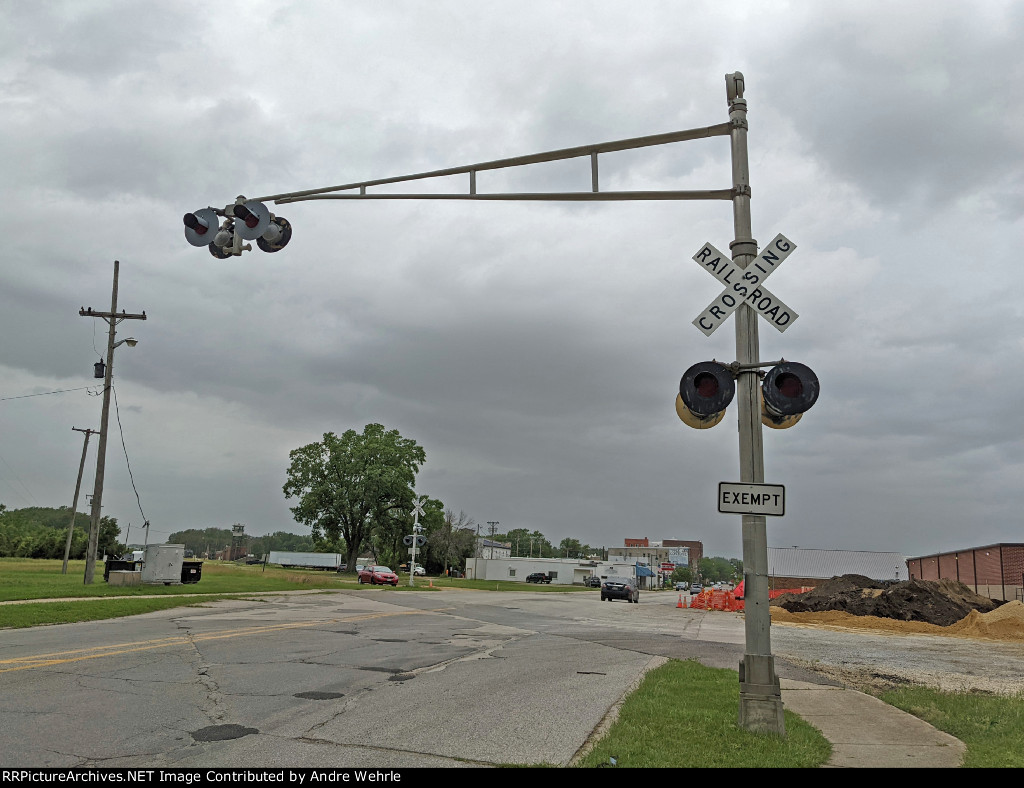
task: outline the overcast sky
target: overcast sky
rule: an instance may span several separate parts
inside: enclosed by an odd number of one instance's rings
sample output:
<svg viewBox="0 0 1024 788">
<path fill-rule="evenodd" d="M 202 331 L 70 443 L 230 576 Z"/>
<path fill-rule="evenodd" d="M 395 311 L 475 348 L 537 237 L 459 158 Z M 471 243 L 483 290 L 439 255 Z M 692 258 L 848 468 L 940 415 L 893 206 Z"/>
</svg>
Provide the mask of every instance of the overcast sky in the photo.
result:
<svg viewBox="0 0 1024 788">
<path fill-rule="evenodd" d="M 801 316 L 783 335 L 760 319 L 761 358 L 799 360 L 818 373 L 822 396 L 791 430 L 765 430 L 765 482 L 786 485 L 787 515 L 768 519 L 768 545 L 900 552 L 909 556 L 1024 539 L 1023 312 L 1019 298 L 1024 166 L 1024 4 L 1011 2 L 548 2 L 126 1 L 6 2 L 0 37 L 0 190 L 3 207 L 0 306 L 0 501 L 10 508 L 71 505 L 86 427 L 99 430 L 101 403 L 92 366 L 106 351 L 106 323 L 78 315 L 80 306 L 109 311 L 115 259 L 120 261 L 118 308 L 149 317 L 120 324 L 117 337 L 139 339 L 117 349 L 103 507 L 137 541 L 148 518 L 151 543 L 182 529 L 245 524 L 247 534 L 309 530 L 294 522 L 282 492 L 289 450 L 376 421 L 418 442 L 427 452 L 416 490 L 477 521 L 610 547 L 632 537 L 700 539 L 707 554 L 742 558 L 740 517 L 716 512 L 717 484 L 740 479 L 735 404 L 717 428 L 697 432 L 680 423 L 673 409 L 680 376 L 695 361 L 736 359 L 733 318 L 708 339 L 690 323 L 723 288 L 690 258 L 707 241 L 726 251 L 733 235 L 731 202 L 320 201 L 268 207 L 294 226 L 286 249 L 220 260 L 184 241 L 183 213 L 254 197 L 453 167 L 524 154 L 726 123 L 725 73 L 742 71 L 746 79 L 754 236 L 763 247 L 780 231 L 799 246 L 768 286 Z M 722 189 L 732 187 L 728 138 L 718 137 L 601 156 L 601 189 Z M 478 192 L 590 191 L 589 159 L 479 174 Z M 92 490 L 97 440 L 92 438 L 79 510 Z M 404 191 L 465 192 L 466 177 Z"/>
</svg>

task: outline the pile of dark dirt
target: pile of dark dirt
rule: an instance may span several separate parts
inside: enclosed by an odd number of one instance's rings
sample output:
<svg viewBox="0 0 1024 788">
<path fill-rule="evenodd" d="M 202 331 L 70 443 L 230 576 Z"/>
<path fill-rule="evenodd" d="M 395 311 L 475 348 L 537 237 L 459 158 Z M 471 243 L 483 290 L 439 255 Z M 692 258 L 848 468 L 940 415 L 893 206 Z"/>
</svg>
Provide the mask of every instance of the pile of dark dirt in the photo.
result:
<svg viewBox="0 0 1024 788">
<path fill-rule="evenodd" d="M 974 611 L 984 615 L 999 606 L 995 601 L 979 595 L 960 582 L 951 580 L 927 581 L 920 580 L 896 581 L 876 581 L 860 575 L 844 575 L 831 579 L 804 593 L 782 595 L 771 603 L 793 613 L 838 611 L 857 616 L 872 616 L 903 621 L 917 621 L 948 627 Z"/>
</svg>

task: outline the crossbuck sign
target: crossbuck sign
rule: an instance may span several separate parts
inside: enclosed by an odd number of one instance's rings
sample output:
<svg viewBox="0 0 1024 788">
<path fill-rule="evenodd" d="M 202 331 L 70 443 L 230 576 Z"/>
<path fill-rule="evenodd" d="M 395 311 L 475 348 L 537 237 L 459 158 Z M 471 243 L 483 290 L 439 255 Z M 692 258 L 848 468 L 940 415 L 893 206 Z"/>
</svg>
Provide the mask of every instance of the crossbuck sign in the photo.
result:
<svg viewBox="0 0 1024 788">
<path fill-rule="evenodd" d="M 725 289 L 692 323 L 709 337 L 741 303 L 746 302 L 781 332 L 785 331 L 799 316 L 763 286 L 763 282 L 794 251 L 797 246 L 780 233 L 744 270 L 740 268 L 710 243 L 706 243 L 692 258 L 725 285 Z"/>
</svg>

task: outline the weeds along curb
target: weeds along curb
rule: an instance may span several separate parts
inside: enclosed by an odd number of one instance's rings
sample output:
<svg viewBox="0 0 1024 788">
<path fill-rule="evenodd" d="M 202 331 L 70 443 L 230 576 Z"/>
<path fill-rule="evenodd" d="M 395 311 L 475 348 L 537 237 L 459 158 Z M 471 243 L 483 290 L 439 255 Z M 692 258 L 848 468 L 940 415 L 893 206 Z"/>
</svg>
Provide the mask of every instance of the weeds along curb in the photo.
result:
<svg viewBox="0 0 1024 788">
<path fill-rule="evenodd" d="M 650 659 L 634 681 L 612 705 L 592 731 L 584 743 L 569 761 L 568 766 L 573 767 L 586 757 L 595 746 L 608 732 L 617 719 L 621 708 L 630 695 L 637 690 L 649 672 L 669 662 L 669 658 L 657 656 Z"/>
</svg>

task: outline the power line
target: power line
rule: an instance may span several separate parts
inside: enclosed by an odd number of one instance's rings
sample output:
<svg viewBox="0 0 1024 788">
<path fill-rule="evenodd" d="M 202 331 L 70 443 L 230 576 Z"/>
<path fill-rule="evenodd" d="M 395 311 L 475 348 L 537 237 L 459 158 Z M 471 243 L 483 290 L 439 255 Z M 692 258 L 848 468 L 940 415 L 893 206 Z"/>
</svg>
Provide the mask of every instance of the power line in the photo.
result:
<svg viewBox="0 0 1024 788">
<path fill-rule="evenodd" d="M 142 508 L 139 495 L 135 485 L 124 438 L 122 425 L 120 419 L 116 392 L 116 388 L 111 381 L 111 387 L 114 397 L 115 413 L 117 420 L 123 448 L 126 459 L 126 463 L 128 470 L 132 486 L 136 496 L 138 505 L 144 521 L 148 521 Z"/>
<path fill-rule="evenodd" d="M 98 388 L 98 384 L 93 386 L 81 387 L 70 389 L 52 391 L 26 395 L 21 395 L 17 396 L 0 398 L 0 401 L 12 400 L 46 395 L 63 393 Z"/>
</svg>

